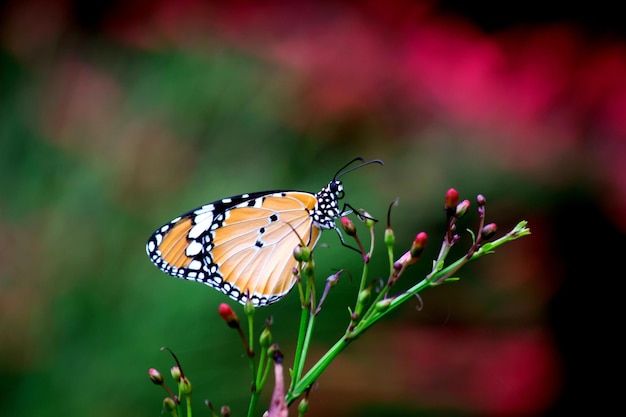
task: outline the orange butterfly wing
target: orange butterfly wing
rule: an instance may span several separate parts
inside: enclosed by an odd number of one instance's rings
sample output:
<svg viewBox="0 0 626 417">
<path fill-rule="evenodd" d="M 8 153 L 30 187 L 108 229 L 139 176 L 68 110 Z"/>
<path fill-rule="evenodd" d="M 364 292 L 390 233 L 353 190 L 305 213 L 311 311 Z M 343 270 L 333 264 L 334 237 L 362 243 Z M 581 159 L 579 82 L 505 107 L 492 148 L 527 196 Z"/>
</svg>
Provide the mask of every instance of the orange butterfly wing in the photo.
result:
<svg viewBox="0 0 626 417">
<path fill-rule="evenodd" d="M 321 229 L 313 222 L 312 213 L 317 204 L 316 195 L 303 192 L 287 191 L 279 192 L 258 193 L 233 197 L 203 206 L 176 219 L 156 231 L 148 241 L 147 250 L 152 262 L 168 274 L 181 278 L 203 282 L 225 293 L 237 301 L 245 303 L 248 295 L 255 305 L 265 305 L 273 303 L 286 295 L 296 282 L 293 270 L 297 263 L 293 256 L 293 249 L 302 241 L 312 249 L 321 235 Z"/>
</svg>

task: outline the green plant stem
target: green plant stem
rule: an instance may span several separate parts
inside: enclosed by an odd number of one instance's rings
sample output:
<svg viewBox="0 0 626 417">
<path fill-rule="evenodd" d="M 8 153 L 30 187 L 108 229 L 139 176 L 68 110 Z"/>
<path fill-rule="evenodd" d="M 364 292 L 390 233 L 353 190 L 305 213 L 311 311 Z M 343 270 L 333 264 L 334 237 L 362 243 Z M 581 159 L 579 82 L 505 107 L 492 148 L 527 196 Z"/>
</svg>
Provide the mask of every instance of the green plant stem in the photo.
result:
<svg viewBox="0 0 626 417">
<path fill-rule="evenodd" d="M 254 353 L 254 310 L 249 311 L 246 312 L 248 328 L 248 341 L 247 353 L 249 361 L 251 380 L 251 394 L 247 416 L 252 417 L 256 408 L 260 394 L 260 389 L 257 384 L 257 369 L 255 364 Z"/>
<path fill-rule="evenodd" d="M 296 383 L 299 381 L 303 372 L 306 359 L 308 352 L 308 348 L 309 348 L 314 326 L 316 316 L 312 313 L 309 318 L 301 353 L 300 356 L 300 360 L 295 379 Z"/>
<path fill-rule="evenodd" d="M 256 391 L 251 394 L 251 397 L 248 410 L 247 417 L 253 417 L 255 413 L 256 405 L 257 405 L 260 392 Z"/>
<path fill-rule="evenodd" d="M 191 397 L 190 395 L 186 395 L 186 404 L 187 412 L 186 416 L 188 417 L 192 417 L 192 410 L 191 401 Z"/>
<path fill-rule="evenodd" d="M 343 338 L 338 341 L 322 356 L 303 378 L 298 381 L 295 385 L 294 389 L 290 389 L 286 396 L 286 401 L 289 406 L 291 404 L 300 396 L 312 385 L 319 376 L 328 366 L 337 355 L 346 348 L 350 341 Z"/>
<path fill-rule="evenodd" d="M 291 391 L 301 376 L 303 371 L 307 352 L 313 325 L 314 313 L 314 306 L 311 305 L 311 295 L 314 288 L 314 278 L 312 274 L 303 280 L 304 291 L 300 290 L 301 296 L 301 314 L 298 332 L 298 336 L 293 367 L 291 371 L 291 381 L 289 391 Z M 301 264 L 300 267 L 300 277 L 304 276 Z M 301 289 L 302 284 L 299 284 Z"/>
<path fill-rule="evenodd" d="M 262 347 L 261 347 L 259 356 L 259 360 L 256 377 L 256 382 L 255 386 L 257 391 L 261 391 L 264 385 L 264 380 L 263 376 L 267 373 L 264 371 L 268 368 L 267 355 L 267 349 Z"/>
<path fill-rule="evenodd" d="M 339 353 L 343 351 L 346 347 L 366 330 L 379 320 L 396 309 L 405 302 L 426 288 L 437 285 L 456 271 L 467 262 L 475 260 L 487 254 L 492 253 L 495 248 L 505 243 L 530 234 L 530 230 L 526 228 L 527 221 L 521 221 L 514 229 L 504 236 L 494 241 L 485 243 L 473 253 L 470 257 L 464 256 L 444 269 L 435 264 L 433 272 L 405 292 L 395 297 L 387 309 L 381 312 L 375 312 L 365 320 L 360 321 L 353 329 L 334 344 L 289 391 L 286 396 L 287 405 L 291 404 L 309 388 L 325 370 Z M 443 261 L 440 254 L 438 260 Z"/>
<path fill-rule="evenodd" d="M 306 337 L 306 330 L 308 321 L 310 314 L 309 310 L 305 305 L 301 309 L 301 314 L 296 348 L 294 362 L 294 367 L 292 371 L 292 378 L 290 390 L 294 387 L 296 381 L 300 378 L 303 368 L 303 362 L 302 358 L 304 342 Z"/>
<path fill-rule="evenodd" d="M 271 364 L 273 363 L 271 362 L 266 360 L 265 366 L 262 375 L 260 372 L 259 375 L 261 375 L 261 379 L 260 386 L 264 387 L 266 381 L 269 374 L 270 369 L 272 368 Z M 267 349 L 266 352 L 266 359 L 268 358 L 267 353 Z"/>
</svg>

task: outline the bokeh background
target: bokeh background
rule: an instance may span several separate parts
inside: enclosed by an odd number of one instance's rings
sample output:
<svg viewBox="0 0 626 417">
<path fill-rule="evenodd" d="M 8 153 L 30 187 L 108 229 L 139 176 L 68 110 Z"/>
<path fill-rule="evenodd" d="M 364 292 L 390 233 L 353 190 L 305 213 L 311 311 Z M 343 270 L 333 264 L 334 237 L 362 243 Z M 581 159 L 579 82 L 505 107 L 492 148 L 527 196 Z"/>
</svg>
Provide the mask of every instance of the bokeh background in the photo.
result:
<svg viewBox="0 0 626 417">
<path fill-rule="evenodd" d="M 155 366 L 166 374 L 173 360 L 158 348 L 166 345 L 176 352 L 193 384 L 196 413 L 202 415 L 203 400 L 230 405 L 234 415 L 244 415 L 248 397 L 247 364 L 234 333 L 217 317 L 217 305 L 228 299 L 205 286 L 167 277 L 149 263 L 143 247 L 152 230 L 184 211 L 225 196 L 267 189 L 319 190 L 343 164 L 356 156 L 384 159 L 385 167 L 370 166 L 344 176 L 348 202 L 384 220 L 389 202 L 400 199 L 392 217 L 400 254 L 420 230 L 431 237 L 423 259 L 403 276 L 398 291 L 423 277 L 436 254 L 443 229 L 442 196 L 452 186 L 472 202 L 478 192 L 488 197 L 487 215 L 503 232 L 525 218 L 534 233 L 463 269 L 461 282 L 429 290 L 357 341 L 326 372 L 311 392 L 311 416 L 558 416 L 574 411 L 596 415 L 620 406 L 618 367 L 623 366 L 621 264 L 626 245 L 626 33 L 617 5 L 529 2 L 510 4 L 443 1 L 286 2 L 116 1 L 83 2 L 30 0 L 2 2 L 0 11 L 0 416 L 159 416 L 164 393 L 148 381 L 147 369 Z M 312 356 L 320 355 L 344 330 L 355 284 L 344 276 L 320 316 Z M 282 302 L 258 312 L 259 327 L 268 314 L 274 317 L 274 340 L 293 358 L 298 300 L 294 292 Z M 358 277 L 360 264 L 329 233 L 316 256 L 320 281 L 336 268 L 346 268 Z M 385 255 L 380 241 L 372 263 L 372 277 L 386 275 Z M 476 225 L 472 214 L 464 225 Z"/>
</svg>

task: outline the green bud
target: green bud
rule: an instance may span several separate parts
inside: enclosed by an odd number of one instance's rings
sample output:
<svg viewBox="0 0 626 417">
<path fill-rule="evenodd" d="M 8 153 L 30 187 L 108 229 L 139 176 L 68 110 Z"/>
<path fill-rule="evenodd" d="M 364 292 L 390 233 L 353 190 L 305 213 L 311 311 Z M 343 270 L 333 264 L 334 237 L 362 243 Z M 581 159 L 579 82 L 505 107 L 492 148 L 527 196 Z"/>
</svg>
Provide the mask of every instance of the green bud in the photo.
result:
<svg viewBox="0 0 626 417">
<path fill-rule="evenodd" d="M 311 249 L 307 246 L 303 246 L 299 243 L 294 249 L 294 250 L 293 254 L 295 259 L 299 262 L 305 262 L 309 261 L 311 253 Z"/>
<path fill-rule="evenodd" d="M 378 312 L 385 312 L 389 307 L 392 301 L 392 299 L 391 298 L 387 298 L 380 301 L 375 304 L 375 310 Z"/>
<path fill-rule="evenodd" d="M 182 377 L 179 382 L 179 390 L 180 394 L 184 396 L 186 395 L 190 395 L 192 391 L 192 387 L 190 382 L 186 377 Z"/>
<path fill-rule="evenodd" d="M 272 343 L 272 335 L 270 331 L 269 327 L 265 327 L 261 333 L 259 337 L 259 342 L 262 348 L 268 348 Z"/>
<path fill-rule="evenodd" d="M 178 382 L 182 379 L 181 378 L 182 373 L 179 367 L 177 366 L 173 366 L 171 369 L 171 375 L 174 380 Z"/>
<path fill-rule="evenodd" d="M 314 276 L 315 264 L 312 258 L 311 260 L 306 263 L 303 269 L 303 278 L 309 279 Z"/>
<path fill-rule="evenodd" d="M 394 230 L 389 227 L 385 229 L 384 238 L 384 240 L 385 244 L 389 247 L 391 247 L 395 245 L 395 235 L 393 231 Z"/>
<path fill-rule="evenodd" d="M 176 411 L 176 402 L 170 397 L 165 397 L 163 401 L 163 408 L 164 410 L 172 413 Z"/>
<path fill-rule="evenodd" d="M 358 300 L 358 304 L 364 304 L 369 300 L 371 293 L 371 292 L 370 288 L 365 288 L 359 293 Z"/>
<path fill-rule="evenodd" d="M 253 303 L 252 302 L 250 297 L 248 297 L 248 298 L 245 305 L 244 306 L 244 312 L 247 317 L 249 317 L 253 316 L 255 309 L 255 307 Z"/>
<path fill-rule="evenodd" d="M 298 411 L 299 415 L 303 415 L 309 411 L 309 404 L 308 399 L 307 397 L 303 397 L 298 406 Z"/>
<path fill-rule="evenodd" d="M 369 229 L 373 228 L 375 226 L 376 222 L 369 213 L 363 210 L 360 210 L 359 212 L 363 219 L 365 226 Z"/>
</svg>

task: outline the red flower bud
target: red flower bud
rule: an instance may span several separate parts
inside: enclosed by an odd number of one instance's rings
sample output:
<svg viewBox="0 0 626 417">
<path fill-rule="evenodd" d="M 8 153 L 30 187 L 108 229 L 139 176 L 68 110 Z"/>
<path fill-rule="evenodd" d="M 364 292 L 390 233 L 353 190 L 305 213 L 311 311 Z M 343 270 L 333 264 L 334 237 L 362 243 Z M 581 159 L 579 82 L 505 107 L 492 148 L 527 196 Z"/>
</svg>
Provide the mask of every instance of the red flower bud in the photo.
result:
<svg viewBox="0 0 626 417">
<path fill-rule="evenodd" d="M 345 232 L 350 236 L 355 236 L 356 234 L 356 228 L 353 222 L 347 217 L 342 217 L 341 220 L 341 225 Z"/>
<path fill-rule="evenodd" d="M 225 303 L 221 303 L 218 308 L 218 313 L 227 324 L 230 328 L 239 328 L 239 320 L 237 316 L 230 306 Z"/>
<path fill-rule="evenodd" d="M 451 210 L 449 211 L 455 210 L 457 205 L 459 201 L 459 194 L 454 188 L 450 188 L 446 193 L 445 197 L 444 208 L 446 211 Z"/>
<path fill-rule="evenodd" d="M 427 235 L 425 232 L 421 232 L 416 235 L 416 236 L 413 242 L 410 251 L 412 259 L 413 258 L 418 258 L 421 254 L 427 242 Z"/>
</svg>

